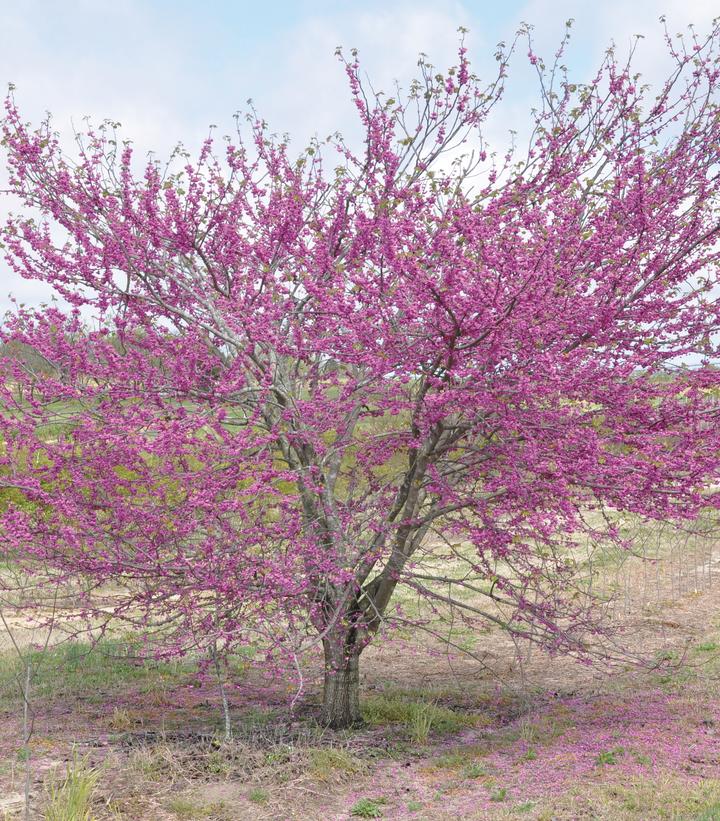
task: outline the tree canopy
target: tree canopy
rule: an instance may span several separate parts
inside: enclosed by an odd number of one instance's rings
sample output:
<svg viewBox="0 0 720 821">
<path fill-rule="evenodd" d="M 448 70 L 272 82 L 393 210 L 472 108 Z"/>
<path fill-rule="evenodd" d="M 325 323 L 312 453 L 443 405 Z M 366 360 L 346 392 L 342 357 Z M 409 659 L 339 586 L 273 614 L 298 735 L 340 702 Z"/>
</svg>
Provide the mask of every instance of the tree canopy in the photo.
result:
<svg viewBox="0 0 720 821">
<path fill-rule="evenodd" d="M 107 613 L 155 634 L 169 654 L 194 646 L 232 649 L 255 637 L 292 660 L 322 641 L 325 653 L 325 721 L 339 727 L 358 721 L 358 657 L 384 624 L 411 618 L 391 607 L 396 587 L 405 584 L 439 606 L 452 602 L 464 618 L 532 637 L 549 649 L 584 656 L 599 621 L 569 557 L 581 539 L 620 538 L 606 512 L 615 509 L 657 519 L 688 519 L 716 500 L 704 491 L 718 476 L 718 434 L 711 397 L 720 385 L 717 368 L 720 151 L 718 28 L 703 39 L 666 41 L 674 68 L 654 93 L 611 50 L 589 84 L 571 83 L 558 57 L 547 67 L 528 45 L 540 91 L 527 150 L 493 151 L 482 136 L 503 95 L 512 49 L 498 53 L 498 74 L 486 85 L 472 74 L 462 40 L 457 65 L 442 73 L 421 59 L 417 81 L 391 99 L 364 84 L 357 56 L 341 58 L 365 137 L 358 152 L 337 137 L 314 142 L 298 156 L 253 112 L 222 149 L 209 137 L 195 159 L 179 148 L 167 166 L 151 159 L 142 168 L 110 122 L 79 136 L 75 156 L 66 156 L 49 119 L 35 129 L 24 122 L 10 94 L 1 128 L 13 194 L 25 207 L 2 231 L 6 258 L 20 275 L 47 283 L 65 303 L 37 309 L 19 308 L 6 318 L 0 341 L 34 351 L 34 357 L 3 357 L 0 486 L 6 488 L 0 525 L 8 551 L 38 579 L 57 587 L 81 579 L 80 608 L 91 618 Z"/>
</svg>

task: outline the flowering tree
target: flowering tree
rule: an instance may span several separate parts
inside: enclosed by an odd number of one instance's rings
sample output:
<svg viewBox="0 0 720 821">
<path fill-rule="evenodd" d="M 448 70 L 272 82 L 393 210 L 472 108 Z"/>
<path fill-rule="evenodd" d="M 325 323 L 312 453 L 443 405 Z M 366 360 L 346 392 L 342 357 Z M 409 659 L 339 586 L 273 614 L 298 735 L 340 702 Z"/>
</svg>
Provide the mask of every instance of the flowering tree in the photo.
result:
<svg viewBox="0 0 720 821">
<path fill-rule="evenodd" d="M 338 728 L 359 720 L 358 659 L 384 622 L 403 616 L 389 605 L 399 584 L 481 622 L 495 621 L 514 634 L 531 636 L 551 650 L 584 655 L 597 622 L 569 561 L 578 538 L 598 537 L 608 507 L 661 519 L 694 517 L 709 500 L 702 490 L 718 473 L 718 436 L 707 400 L 720 381 L 712 364 L 720 316 L 717 296 L 720 116 L 715 98 L 720 77 L 717 28 L 703 41 L 666 40 L 675 67 L 655 98 L 610 51 L 589 85 L 571 85 L 558 59 L 549 68 L 529 49 L 541 92 L 527 152 L 490 153 L 481 135 L 504 90 L 509 53 L 498 52 L 498 76 L 485 87 L 471 73 L 462 43 L 457 66 L 440 75 L 425 61 L 407 94 L 388 99 L 362 84 L 357 58 L 342 59 L 365 135 L 363 151 L 354 152 L 338 137 L 312 144 L 297 160 L 252 112 L 248 139 L 229 139 L 222 154 L 208 138 L 195 161 L 179 149 L 167 167 L 151 160 L 140 172 L 110 123 L 79 138 L 74 161 L 64 155 L 48 120 L 35 130 L 23 122 L 10 95 L 2 128 L 12 192 L 28 210 L 8 221 L 3 238 L 8 262 L 22 276 L 48 283 L 69 307 L 18 308 L 3 325 L 2 536 L 16 563 L 61 590 L 71 589 L 85 615 L 111 614 L 156 633 L 169 653 L 193 644 L 228 650 L 254 636 L 293 656 L 321 642 L 325 658 L 324 719 Z"/>
</svg>

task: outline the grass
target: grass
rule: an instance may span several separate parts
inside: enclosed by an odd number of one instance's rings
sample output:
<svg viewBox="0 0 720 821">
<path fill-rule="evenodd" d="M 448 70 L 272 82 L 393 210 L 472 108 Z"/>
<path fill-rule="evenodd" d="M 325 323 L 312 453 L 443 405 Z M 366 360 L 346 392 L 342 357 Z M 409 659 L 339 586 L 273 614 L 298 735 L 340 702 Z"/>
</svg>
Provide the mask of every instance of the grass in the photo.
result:
<svg viewBox="0 0 720 821">
<path fill-rule="evenodd" d="M 170 799 L 166 805 L 168 810 L 179 819 L 196 819 L 208 814 L 205 806 L 187 798 L 181 796 Z"/>
<path fill-rule="evenodd" d="M 538 756 L 537 751 L 533 747 L 529 747 L 519 758 L 519 761 L 524 762 L 536 760 Z"/>
<path fill-rule="evenodd" d="M 486 777 L 488 774 L 487 768 L 482 764 L 478 762 L 472 762 L 463 768 L 462 773 L 463 776 L 468 779 L 474 779 Z"/>
<path fill-rule="evenodd" d="M 258 787 L 253 787 L 248 793 L 248 800 L 254 803 L 263 805 L 269 801 L 269 793 L 265 790 Z"/>
<path fill-rule="evenodd" d="M 430 770 L 440 770 L 457 771 L 467 778 L 477 778 L 483 776 L 488 775 L 488 766 L 477 758 L 481 754 L 477 745 L 473 745 L 468 747 L 462 748 L 449 753 L 445 753 L 433 760 Z"/>
<path fill-rule="evenodd" d="M 343 777 L 352 775 L 362 771 L 362 762 L 347 751 L 340 748 L 329 747 L 325 748 L 310 749 L 309 754 L 311 775 L 318 781 L 328 781 L 335 777 Z"/>
<path fill-rule="evenodd" d="M 237 740 L 221 747 L 163 740 L 144 748 L 126 747 L 121 755 L 128 783 L 145 792 L 141 800 L 162 802 L 163 810 L 179 819 L 238 817 L 236 804 L 220 812 L 216 794 L 205 795 L 205 787 L 214 784 L 236 789 L 245 813 L 265 818 L 281 800 L 305 800 L 324 812 L 328 794 L 345 799 L 345 817 L 380 818 L 405 810 L 425 819 L 447 818 L 447 805 L 458 797 L 481 798 L 491 819 L 531 817 L 536 821 L 583 818 L 611 821 L 645 821 L 649 818 L 672 821 L 720 821 L 720 780 L 706 778 L 700 783 L 683 771 L 672 777 L 648 770 L 662 758 L 617 728 L 602 745 L 584 753 L 587 766 L 594 769 L 591 778 L 570 776 L 567 781 L 551 782 L 542 795 L 523 789 L 515 774 L 540 772 L 552 765 L 555 741 L 567 735 L 560 744 L 572 744 L 576 728 L 581 733 L 585 714 L 559 699 L 548 703 L 541 684 L 522 698 L 481 686 L 471 694 L 448 679 L 422 678 L 440 683 L 424 690 L 407 685 L 408 676 L 403 670 L 391 686 L 386 678 L 374 680 L 385 688 L 364 698 L 362 708 L 367 727 L 352 734 L 305 736 L 313 717 L 299 710 L 298 736 L 274 735 L 280 710 L 239 704 L 244 695 L 232 690 Z M 167 664 L 141 660 L 133 640 L 105 639 L 92 648 L 85 642 L 71 642 L 31 656 L 36 673 L 33 688 L 34 701 L 41 706 L 62 698 L 81 705 L 77 715 L 90 726 L 98 711 L 82 712 L 87 702 L 105 705 L 101 732 L 126 733 L 134 728 L 156 730 L 160 712 L 164 722 L 170 706 L 178 713 L 185 710 L 176 685 L 201 680 L 190 661 Z M 51 784 L 46 797 L 57 803 L 59 821 L 93 817 L 69 805 L 84 801 L 91 813 L 95 784 L 87 795 L 86 771 L 98 778 L 84 758 Z M 693 693 L 699 692 L 700 676 L 710 681 L 720 640 L 717 633 L 707 634 L 695 647 Z M 663 650 L 656 659 L 672 663 L 661 672 L 678 692 L 689 674 L 679 654 Z M 12 694 L 14 711 L 19 703 L 12 656 L 0 657 L 0 709 L 4 695 Z M 390 801 L 378 796 L 388 788 L 381 775 L 390 757 L 399 774 L 408 773 L 405 790 Z M 14 750 L 3 780 L 16 784 L 26 750 Z M 718 721 L 712 704 L 688 717 L 688 727 Z M 630 692 L 627 680 L 619 676 L 601 685 L 620 700 Z M 232 671 L 244 676 L 251 661 L 250 654 L 234 659 Z M 204 721 L 202 729 L 212 730 L 205 715 L 183 713 L 183 719 Z M 417 789 L 418 777 L 436 797 L 436 804 Z M 649 767 L 644 775 L 626 774 L 636 762 Z M 187 709 L 207 708 L 210 703 L 189 698 Z M 478 729 L 455 741 L 447 737 L 470 727 Z M 131 817 L 154 817 L 155 804 Z M 486 734 L 483 727 L 489 716 L 501 718 Z M 128 795 L 113 785 L 113 802 Z M 110 736 L 110 744 L 125 744 L 127 737 Z"/>
<path fill-rule="evenodd" d="M 353 805 L 350 811 L 351 817 L 367 818 L 372 819 L 383 817 L 382 806 L 386 803 L 386 799 L 382 797 L 376 798 L 361 798 Z"/>
<path fill-rule="evenodd" d="M 557 818 L 591 818 L 597 821 L 702 821 L 720 821 L 720 779 L 707 778 L 695 783 L 684 780 L 676 776 L 655 778 L 634 778 L 621 783 L 583 784 L 556 798 L 547 797 L 535 804 L 533 817 L 539 821 L 552 821 Z M 510 813 L 502 818 L 512 818 L 514 813 Z"/>
<path fill-rule="evenodd" d="M 135 644 L 115 639 L 103 639 L 94 644 L 81 641 L 70 641 L 39 651 L 32 650 L 27 653 L 33 671 L 32 694 L 34 702 L 49 702 L 68 697 L 75 701 L 80 697 L 91 703 L 106 703 L 108 694 L 124 690 L 133 685 L 144 685 L 147 690 L 159 689 L 164 681 L 177 681 L 187 675 L 191 669 L 190 662 L 156 662 L 139 658 Z M 0 656 L 0 703 L 14 701 L 18 698 L 17 680 L 20 664 L 15 654 L 9 651 Z"/>
<path fill-rule="evenodd" d="M 174 780 L 175 776 L 180 773 L 176 762 L 174 752 L 168 745 L 141 746 L 130 753 L 128 761 L 130 769 L 149 781 Z"/>
<path fill-rule="evenodd" d="M 515 767 L 535 758 L 535 752 L 560 735 L 570 721 L 577 721 L 577 713 L 566 714 L 564 705 L 559 704 L 496 733 L 495 744 L 487 740 L 437 755 L 443 748 L 435 747 L 434 761 L 428 752 L 413 751 L 413 758 L 431 760 L 434 767 L 422 770 L 438 789 L 437 807 L 425 816 L 429 806 L 411 799 L 411 791 L 403 805 L 408 813 L 418 813 L 418 817 L 435 818 L 435 810 L 444 818 L 443 795 L 450 799 L 459 789 L 469 796 L 476 791 L 491 803 L 488 818 L 505 819 L 530 816 L 537 821 L 591 817 L 600 821 L 645 821 L 649 818 L 672 821 L 720 821 L 720 780 L 707 779 L 697 784 L 684 777 L 624 776 L 622 766 L 641 756 L 631 748 L 609 747 L 595 755 L 598 781 L 571 781 L 562 794 L 547 793 L 528 802 L 516 784 L 504 786 L 501 771 L 482 757 L 490 750 L 511 750 L 516 743 Z M 257 806 L 258 814 L 267 813 L 270 800 L 286 784 L 290 796 L 297 779 L 309 778 L 321 783 L 333 783 L 333 791 L 354 776 L 362 776 L 366 791 L 372 790 L 373 769 L 353 753 L 359 737 L 342 741 L 354 747 L 281 745 L 264 750 L 233 743 L 226 748 L 188 749 L 161 743 L 145 749 L 133 749 L 129 757 L 134 772 L 159 785 L 150 795 L 169 784 L 244 781 L 243 798 Z M 52 815 L 45 816 L 52 821 L 89 821 L 98 774 L 85 760 L 75 757 L 64 779 L 54 781 L 48 794 Z M 390 691 L 370 699 L 375 726 L 396 723 L 409 733 L 414 715 L 434 716 L 461 727 L 473 721 L 473 716 L 438 705 L 436 701 L 420 700 L 418 691 Z M 225 805 L 220 809 L 215 800 L 186 793 L 164 800 L 163 808 L 176 819 L 234 818 L 235 808 Z M 345 811 L 355 818 L 380 818 L 396 811 L 396 805 L 372 794 L 358 799 Z M 121 726 L 131 719 L 123 708 L 116 708 L 112 719 Z M 322 794 L 310 782 L 308 795 Z"/>
<path fill-rule="evenodd" d="M 595 763 L 600 766 L 607 765 L 613 765 L 617 764 L 619 759 L 625 752 L 624 748 L 620 747 L 616 747 L 611 750 L 601 752 L 596 756 Z"/>
<path fill-rule="evenodd" d="M 437 707 L 434 703 L 423 702 L 413 704 L 411 711 L 408 724 L 408 728 L 412 741 L 419 744 L 426 744 L 428 740 L 431 728 L 435 722 Z"/>
<path fill-rule="evenodd" d="M 166 801 L 165 808 L 175 817 L 184 821 L 194 821 L 198 819 L 226 819 L 230 821 L 235 818 L 231 811 L 229 812 L 224 801 L 208 803 L 190 796 L 176 796 Z"/>
<path fill-rule="evenodd" d="M 109 729 L 119 732 L 124 732 L 129 730 L 137 724 L 137 721 L 129 709 L 114 707 L 113 713 L 108 722 Z"/>
<path fill-rule="evenodd" d="M 550 708 L 542 714 L 536 716 L 532 719 L 523 719 L 520 723 L 506 729 L 501 735 L 505 742 L 510 742 L 521 740 L 527 745 L 530 756 L 525 760 L 532 760 L 531 750 L 537 751 L 538 747 L 552 743 L 557 739 L 563 736 L 567 730 L 575 721 L 574 715 L 561 704 Z"/>
<path fill-rule="evenodd" d="M 444 754 L 434 761 L 434 767 L 445 769 L 459 769 L 467 764 L 468 754 L 461 751 L 458 751 Z"/>
<path fill-rule="evenodd" d="M 508 796 L 508 790 L 504 786 L 493 791 L 490 796 L 490 800 L 494 802 L 501 802 L 505 801 Z"/>
<path fill-rule="evenodd" d="M 707 808 L 694 817 L 693 821 L 720 821 L 720 801 Z"/>
<path fill-rule="evenodd" d="M 100 775 L 98 770 L 89 766 L 87 758 L 80 758 L 75 754 L 72 761 L 68 764 L 65 777 L 63 782 L 51 781 L 47 788 L 48 800 L 44 817 L 46 821 L 92 821 L 92 799 L 97 786 Z"/>
<path fill-rule="evenodd" d="M 412 740 L 418 743 L 426 743 L 431 730 L 444 734 L 451 734 L 469 726 L 474 726 L 477 722 L 475 717 L 467 713 L 453 710 L 430 701 L 408 699 L 402 692 L 390 692 L 385 694 L 373 695 L 363 700 L 362 707 L 363 718 L 368 724 L 379 726 L 390 724 L 401 724 Z"/>
</svg>

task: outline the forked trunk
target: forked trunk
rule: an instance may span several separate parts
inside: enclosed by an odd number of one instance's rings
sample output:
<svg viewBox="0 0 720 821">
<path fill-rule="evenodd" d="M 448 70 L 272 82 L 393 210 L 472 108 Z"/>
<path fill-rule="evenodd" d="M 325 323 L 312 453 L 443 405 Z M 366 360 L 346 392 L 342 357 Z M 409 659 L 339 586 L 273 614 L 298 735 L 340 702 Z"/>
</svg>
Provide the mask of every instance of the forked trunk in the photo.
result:
<svg viewBox="0 0 720 821">
<path fill-rule="evenodd" d="M 323 641 L 325 657 L 323 705 L 323 724 L 333 729 L 345 729 L 362 724 L 359 697 L 359 650 L 353 645 L 346 642 L 329 639 Z"/>
</svg>

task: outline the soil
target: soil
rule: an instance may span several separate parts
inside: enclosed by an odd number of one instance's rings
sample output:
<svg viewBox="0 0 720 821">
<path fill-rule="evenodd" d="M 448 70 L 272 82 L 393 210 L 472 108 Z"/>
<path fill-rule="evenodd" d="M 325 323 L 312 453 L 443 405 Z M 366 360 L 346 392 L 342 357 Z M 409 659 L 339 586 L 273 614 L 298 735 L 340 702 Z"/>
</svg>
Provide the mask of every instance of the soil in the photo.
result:
<svg viewBox="0 0 720 821">
<path fill-rule="evenodd" d="M 715 723 L 709 657 L 690 650 L 708 637 L 715 640 L 720 601 L 719 567 L 703 575 L 703 585 L 664 599 L 647 596 L 648 567 L 640 560 L 631 560 L 623 569 L 623 603 L 615 611 L 617 662 L 585 665 L 517 644 L 496 628 L 485 633 L 473 659 L 466 657 L 430 637 L 396 638 L 368 648 L 361 660 L 361 688 L 366 697 L 390 692 L 429 693 L 434 704 L 472 716 L 469 727 L 451 736 L 431 735 L 426 745 L 408 743 L 407 731 L 394 725 L 367 727 L 350 735 L 318 730 L 313 721 L 319 706 L 320 663 L 307 669 L 309 688 L 294 717 L 257 727 L 239 720 L 234 748 L 217 743 L 217 694 L 210 685 L 188 681 L 164 698 L 130 687 L 119 696 L 116 691 L 40 704 L 35 715 L 31 745 L 31 817 L 43 818 L 40 808 L 50 782 L 78 757 L 103 770 L 94 807 L 97 819 L 153 819 L 202 818 L 230 821 L 274 819 L 344 820 L 360 799 L 379 798 L 375 808 L 385 818 L 503 818 L 505 794 L 496 777 L 472 776 L 472 770 L 438 764 L 444 757 L 463 756 L 471 763 L 496 754 L 496 772 L 509 750 L 531 749 L 522 736 L 528 721 L 543 728 L 551 719 L 563 732 L 543 741 L 543 755 L 573 756 L 572 750 L 562 752 L 558 740 L 579 732 L 577 724 L 567 724 L 566 715 L 613 716 L 620 727 L 641 709 L 633 699 L 646 692 L 650 704 L 663 677 L 670 681 L 681 670 L 697 676 L 675 695 L 658 734 L 670 745 L 682 726 L 688 744 L 678 753 L 687 782 L 720 777 L 720 750 L 711 752 Z M 21 709 L 3 713 L 0 727 L 0 810 L 12 815 L 23 795 L 24 763 L 18 756 L 23 737 Z M 288 700 L 288 684 L 251 671 L 229 693 L 233 714 L 242 716 L 259 705 L 282 716 Z M 305 749 L 338 748 L 363 764 L 357 772 L 314 773 Z M 534 796 L 529 764 L 502 771 L 511 792 Z M 7 621 L 21 645 L 42 642 L 44 636 L 23 620 Z M 664 598 L 672 586 L 653 566 L 653 589 Z M 594 768 L 590 780 L 610 782 L 618 770 Z M 578 800 L 574 815 L 549 817 L 597 818 Z M 612 749 L 592 755 L 613 757 Z M 118 715 L 126 716 L 126 726 L 119 726 Z"/>
</svg>

